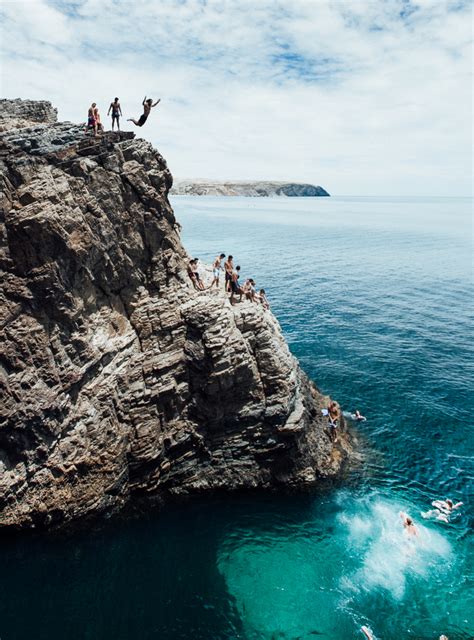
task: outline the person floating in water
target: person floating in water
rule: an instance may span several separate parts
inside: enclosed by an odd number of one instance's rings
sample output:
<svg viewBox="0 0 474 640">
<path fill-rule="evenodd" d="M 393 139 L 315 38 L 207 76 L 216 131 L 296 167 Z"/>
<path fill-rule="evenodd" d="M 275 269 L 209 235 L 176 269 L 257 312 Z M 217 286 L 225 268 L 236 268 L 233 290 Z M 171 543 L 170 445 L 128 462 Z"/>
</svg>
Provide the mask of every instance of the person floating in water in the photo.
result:
<svg viewBox="0 0 474 640">
<path fill-rule="evenodd" d="M 110 115 L 111 111 L 112 123 L 112 131 L 114 131 L 114 124 L 117 123 L 117 130 L 120 131 L 119 119 L 122 114 L 121 106 L 118 97 L 115 97 L 114 101 L 110 103 L 109 109 L 107 115 Z"/>
<path fill-rule="evenodd" d="M 222 253 L 216 257 L 214 261 L 212 266 L 213 270 L 213 279 L 211 284 L 209 288 L 213 288 L 212 287 L 215 283 L 218 289 L 219 284 L 220 271 L 223 271 L 222 260 L 226 257 L 224 253 Z"/>
<path fill-rule="evenodd" d="M 161 99 L 158 99 L 153 105 L 153 101 L 151 98 L 147 99 L 146 95 L 142 103 L 144 109 L 144 113 L 140 117 L 138 121 L 132 118 L 127 119 L 127 121 L 132 121 L 135 125 L 140 127 L 144 125 L 149 115 L 152 108 L 158 105 Z"/>
<path fill-rule="evenodd" d="M 375 636 L 373 634 L 372 630 L 368 627 L 364 625 L 364 626 L 361 627 L 361 632 L 366 636 L 367 640 L 375 640 Z"/>
<path fill-rule="evenodd" d="M 426 512 L 422 512 L 422 516 L 425 518 L 432 518 L 449 524 L 451 513 L 456 510 L 462 506 L 464 502 L 459 502 L 455 504 L 453 502 L 450 498 L 445 500 L 433 500 L 431 505 L 436 508 Z"/>
<path fill-rule="evenodd" d="M 400 516 L 402 520 L 403 524 L 403 526 L 408 535 L 411 536 L 415 537 L 419 535 L 419 534 L 418 530 L 413 521 L 411 517 L 406 514 L 402 512 L 400 512 Z"/>
<path fill-rule="evenodd" d="M 366 421 L 366 417 L 362 415 L 361 414 L 357 408 L 355 411 L 351 416 L 352 419 L 358 421 Z"/>
</svg>

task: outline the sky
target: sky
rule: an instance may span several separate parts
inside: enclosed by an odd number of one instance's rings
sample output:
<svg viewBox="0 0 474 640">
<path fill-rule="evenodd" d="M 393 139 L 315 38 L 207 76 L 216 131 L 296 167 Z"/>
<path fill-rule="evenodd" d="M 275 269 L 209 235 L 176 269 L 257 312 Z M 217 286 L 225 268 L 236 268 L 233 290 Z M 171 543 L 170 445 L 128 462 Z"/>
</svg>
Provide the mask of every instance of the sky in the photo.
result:
<svg viewBox="0 0 474 640">
<path fill-rule="evenodd" d="M 85 121 L 90 102 L 96 101 L 108 128 L 106 113 L 111 100 L 118 95 L 125 118 L 140 116 L 143 96 L 162 99 L 138 134 L 152 142 L 167 160 L 174 177 L 231 180 L 290 180 L 321 185 L 334 195 L 472 195 L 472 9 L 470 1 L 384 0 L 192 0 L 2 0 L 0 6 L 1 96 L 49 100 L 58 108 L 60 120 Z M 123 120 L 122 128 L 134 127 Z"/>
</svg>

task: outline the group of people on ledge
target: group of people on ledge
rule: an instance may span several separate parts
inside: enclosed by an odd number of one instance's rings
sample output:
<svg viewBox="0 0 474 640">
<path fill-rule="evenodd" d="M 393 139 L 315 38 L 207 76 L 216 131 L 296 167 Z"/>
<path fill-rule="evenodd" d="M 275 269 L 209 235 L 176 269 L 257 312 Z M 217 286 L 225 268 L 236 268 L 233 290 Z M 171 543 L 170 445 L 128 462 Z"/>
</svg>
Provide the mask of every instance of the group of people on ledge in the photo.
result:
<svg viewBox="0 0 474 640">
<path fill-rule="evenodd" d="M 220 277 L 222 272 L 224 275 L 224 287 L 227 294 L 229 294 L 231 304 L 235 304 L 235 297 L 239 295 L 239 303 L 243 296 L 252 302 L 262 304 L 265 309 L 269 309 L 270 307 L 265 290 L 261 289 L 257 293 L 255 280 L 251 278 L 246 279 L 243 285 L 240 282 L 240 274 L 241 268 L 239 264 L 234 267 L 233 256 L 221 253 L 214 260 L 212 266 L 212 272 L 213 278 L 211 282 L 208 286 L 205 285 L 199 271 L 198 264 L 198 258 L 191 259 L 188 264 L 187 271 L 188 275 L 192 282 L 195 289 L 201 291 L 214 287 L 218 289 L 220 285 Z"/>
<path fill-rule="evenodd" d="M 93 102 L 89 108 L 88 112 L 86 132 L 93 130 L 95 136 L 104 132 L 104 127 L 101 121 L 101 117 L 97 103 Z M 143 109 L 143 113 L 138 120 L 132 118 L 126 119 L 139 127 L 144 125 L 147 120 L 152 108 L 157 106 L 161 99 L 159 99 L 154 103 L 152 99 L 145 96 L 142 102 Z M 120 117 L 123 116 L 119 98 L 115 97 L 108 108 L 107 116 L 111 115 L 112 121 L 111 128 L 113 132 L 116 126 L 118 131 L 120 131 Z"/>
</svg>

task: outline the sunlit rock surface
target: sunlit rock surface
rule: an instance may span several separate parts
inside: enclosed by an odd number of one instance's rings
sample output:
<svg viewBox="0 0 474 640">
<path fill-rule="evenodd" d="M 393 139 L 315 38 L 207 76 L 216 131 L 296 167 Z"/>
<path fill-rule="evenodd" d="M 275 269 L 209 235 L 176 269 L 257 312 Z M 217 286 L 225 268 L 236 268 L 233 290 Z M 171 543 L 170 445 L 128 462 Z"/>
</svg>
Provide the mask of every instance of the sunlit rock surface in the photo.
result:
<svg viewBox="0 0 474 640">
<path fill-rule="evenodd" d="M 304 486 L 338 473 L 349 452 L 345 434 L 334 447 L 320 410 L 326 401 L 309 381 L 289 351 L 274 315 L 259 305 L 245 302 L 231 306 L 223 290 L 194 291 L 186 273 L 186 255 L 168 196 L 173 179 L 163 157 L 147 142 L 125 132 L 91 138 L 76 124 L 55 122 L 55 112 L 49 103 L 13 101 L 4 110 L 4 131 L 0 136 L 1 231 L 0 368 L 0 525 L 6 527 L 51 526 L 96 513 L 114 511 L 149 495 L 161 502 L 172 496 L 217 489 Z"/>
</svg>

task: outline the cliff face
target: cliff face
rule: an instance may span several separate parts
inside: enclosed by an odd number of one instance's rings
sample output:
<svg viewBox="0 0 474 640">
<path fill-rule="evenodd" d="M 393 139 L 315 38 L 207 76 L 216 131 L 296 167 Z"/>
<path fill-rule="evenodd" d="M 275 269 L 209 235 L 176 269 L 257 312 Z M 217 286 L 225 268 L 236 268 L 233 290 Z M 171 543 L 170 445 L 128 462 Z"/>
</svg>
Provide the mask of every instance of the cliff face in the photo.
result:
<svg viewBox="0 0 474 640">
<path fill-rule="evenodd" d="M 89 139 L 77 125 L 55 122 L 55 111 L 45 102 L 40 110 L 15 102 L 0 138 L 1 229 L 0 372 L 0 525 L 10 527 L 48 526 L 93 513 L 115 510 L 139 496 L 165 497 L 210 489 L 307 485 L 338 472 L 347 453 L 345 438 L 334 448 L 320 410 L 323 399 L 292 357 L 271 312 L 247 301 L 232 307 L 222 291 L 194 292 L 185 270 L 186 256 L 167 195 L 173 179 L 163 158 L 150 144 L 127 133 Z M 35 117 L 46 118 L 33 125 Z"/>
<path fill-rule="evenodd" d="M 329 196 L 330 194 L 322 187 L 304 183 L 282 182 L 263 181 L 247 182 L 226 182 L 203 181 L 196 180 L 190 181 L 182 180 L 175 183 L 172 190 L 172 194 L 177 195 L 195 195 L 264 197 L 282 196 L 297 197 L 314 197 Z"/>
</svg>

